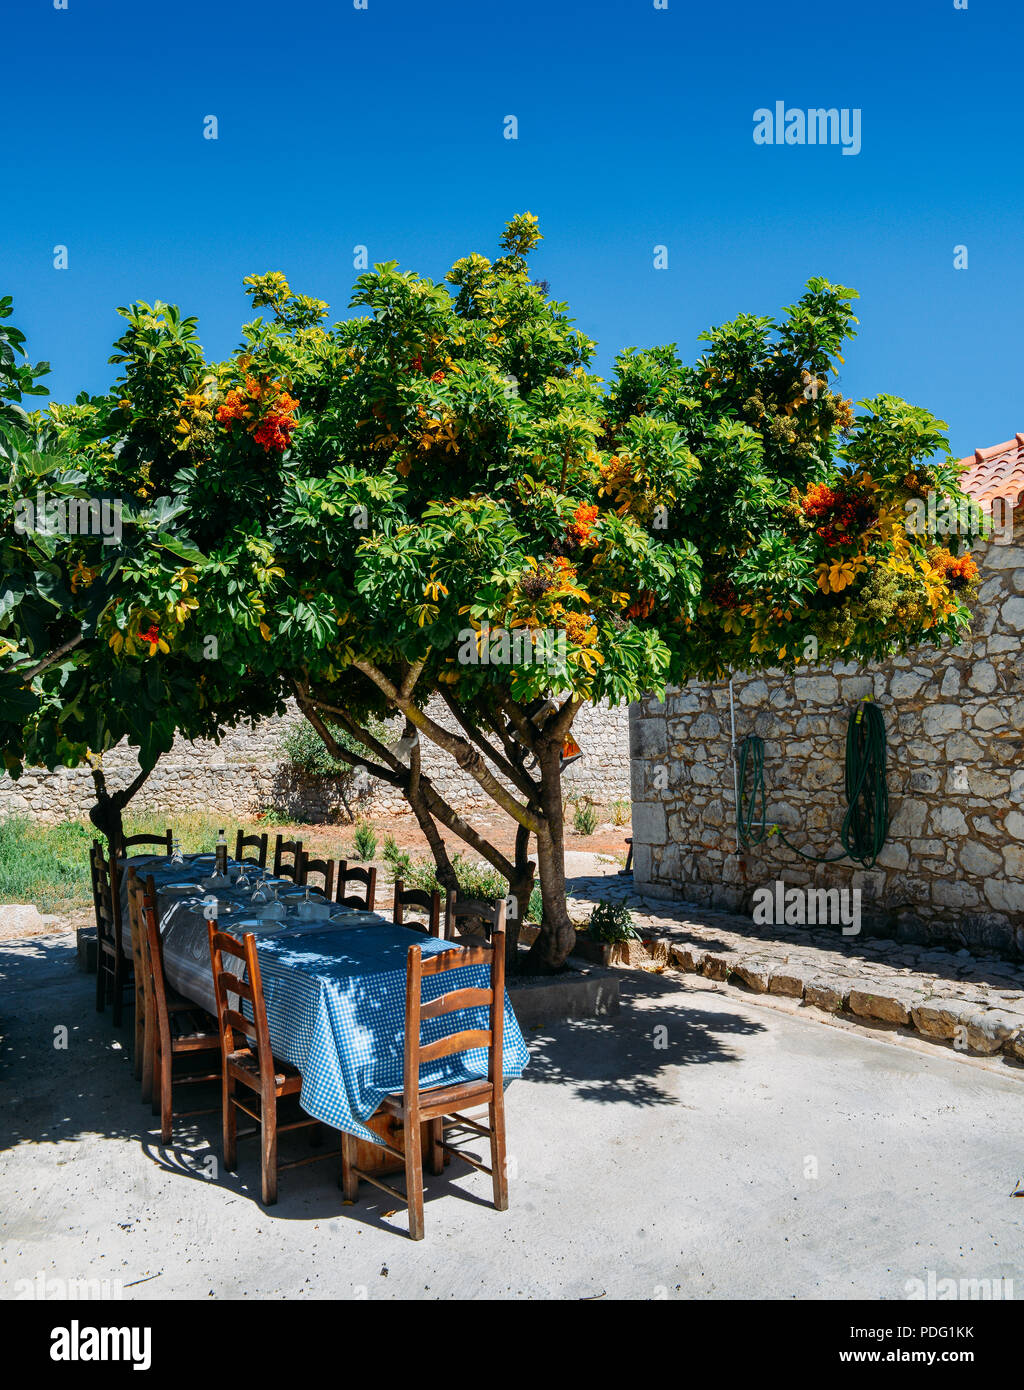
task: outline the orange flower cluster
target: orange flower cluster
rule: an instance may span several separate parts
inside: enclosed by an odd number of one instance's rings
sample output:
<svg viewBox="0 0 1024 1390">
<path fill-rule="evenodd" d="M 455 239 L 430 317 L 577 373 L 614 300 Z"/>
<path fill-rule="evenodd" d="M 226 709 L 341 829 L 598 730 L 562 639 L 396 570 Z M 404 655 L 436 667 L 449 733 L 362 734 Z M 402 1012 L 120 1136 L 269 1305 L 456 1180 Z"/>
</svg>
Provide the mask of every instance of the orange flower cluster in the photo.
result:
<svg viewBox="0 0 1024 1390">
<path fill-rule="evenodd" d="M 590 543 L 594 524 L 596 520 L 598 512 L 597 506 L 580 503 L 575 510 L 573 522 L 567 528 L 567 540 L 569 544 L 576 546 L 582 546 Z"/>
<path fill-rule="evenodd" d="M 653 593 L 645 590 L 625 611 L 625 617 L 631 619 L 639 619 L 649 617 L 654 610 L 655 597 Z"/>
<path fill-rule="evenodd" d="M 283 452 L 289 445 L 296 423 L 293 417 L 300 403 L 286 392 L 279 383 L 258 380 L 251 376 L 246 376 L 244 392 L 238 389 L 229 390 L 217 413 L 218 422 L 230 428 L 237 421 L 248 422 L 248 431 L 256 442 L 267 452 Z"/>
<path fill-rule="evenodd" d="M 816 534 L 829 546 L 850 544 L 878 515 L 869 501 L 863 498 L 851 497 L 842 489 L 833 489 L 824 484 L 812 484 L 802 503 L 803 512 L 815 525 Z"/>
<path fill-rule="evenodd" d="M 969 555 L 954 557 L 948 550 L 941 550 L 935 557 L 934 562 L 935 568 L 941 572 L 950 589 L 954 591 L 962 591 L 969 588 L 979 577 L 978 566 Z"/>
</svg>

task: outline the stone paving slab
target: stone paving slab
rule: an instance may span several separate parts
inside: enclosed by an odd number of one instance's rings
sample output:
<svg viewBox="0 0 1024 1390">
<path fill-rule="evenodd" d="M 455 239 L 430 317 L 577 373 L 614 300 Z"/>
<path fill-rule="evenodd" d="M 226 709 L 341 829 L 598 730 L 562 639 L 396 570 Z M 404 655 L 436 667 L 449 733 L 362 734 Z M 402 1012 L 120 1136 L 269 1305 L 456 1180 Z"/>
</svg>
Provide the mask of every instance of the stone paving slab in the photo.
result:
<svg viewBox="0 0 1024 1390">
<path fill-rule="evenodd" d="M 951 1042 L 956 1050 L 972 1055 L 998 1055 L 1024 1062 L 1024 965 L 996 956 L 864 936 L 844 937 L 838 928 L 761 926 L 740 915 L 702 909 L 640 894 L 630 877 L 594 876 L 575 878 L 570 885 L 569 911 L 573 922 L 583 924 L 598 900 L 625 902 L 643 939 L 612 947 L 611 963 L 635 968 L 676 970 L 738 985 L 754 993 L 780 995 L 801 1000 L 804 1005 L 858 1021 L 902 1027 L 934 1042 Z"/>
</svg>

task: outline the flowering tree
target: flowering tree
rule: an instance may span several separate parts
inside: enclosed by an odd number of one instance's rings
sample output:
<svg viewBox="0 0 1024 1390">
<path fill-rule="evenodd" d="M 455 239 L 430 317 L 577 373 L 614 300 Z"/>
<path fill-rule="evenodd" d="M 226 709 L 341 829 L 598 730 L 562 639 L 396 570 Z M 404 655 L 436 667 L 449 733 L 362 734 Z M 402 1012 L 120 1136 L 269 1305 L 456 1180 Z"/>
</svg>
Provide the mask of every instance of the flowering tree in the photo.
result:
<svg viewBox="0 0 1024 1390">
<path fill-rule="evenodd" d="M 384 263 L 358 279 L 352 304 L 362 315 L 327 329 L 325 304 L 293 293 L 280 273 L 247 280 L 254 304 L 271 312 L 245 326 L 239 351 L 225 364 L 203 367 L 188 324 L 165 306 L 130 310 L 126 374 L 108 436 L 124 484 L 141 477 L 157 503 L 173 508 L 203 558 L 191 561 L 197 610 L 154 626 L 131 592 L 104 606 L 97 625 L 116 663 L 145 669 L 214 634 L 224 699 L 236 681 L 292 693 L 335 757 L 389 779 L 409 798 L 448 886 L 455 884 L 438 826 L 455 831 L 503 872 L 521 905 L 533 884 L 535 844 L 545 911 L 531 966 L 558 969 L 575 941 L 565 902 L 562 767 L 576 713 L 589 701 L 623 702 L 695 677 L 844 658 L 872 659 L 921 641 L 954 637 L 965 624 L 977 573 L 955 539 L 907 533 L 904 505 L 930 491 L 961 498 L 940 421 L 888 395 L 865 403 L 859 416 L 834 388 L 841 349 L 853 333 L 852 292 L 817 279 L 778 320 L 745 315 L 705 335 L 706 353 L 690 367 L 669 347 L 622 352 L 610 384 L 589 371 L 593 345 L 526 269 L 540 233 L 529 213 L 510 221 L 495 262 L 475 254 L 458 261 L 442 284 Z M 427 739 L 446 752 L 516 824 L 516 852 L 507 857 L 457 814 L 422 769 L 419 750 Z M 403 715 L 406 736 L 388 747 L 366 729 L 367 715 Z M 183 358 L 170 387 L 151 362 L 151 332 Z M 365 753 L 338 746 L 330 723 L 340 723 Z"/>
<path fill-rule="evenodd" d="M 228 476 L 243 456 L 267 498 L 233 522 L 267 540 L 279 569 L 249 661 L 285 679 L 330 747 L 329 718 L 360 736 L 365 712 L 402 714 L 407 737 L 391 749 L 364 735 L 362 765 L 403 787 L 438 857 L 442 881 L 449 872 L 436 824 L 455 829 L 506 874 L 520 903 L 532 885 L 535 844 L 545 916 L 531 960 L 539 968 L 558 968 L 575 939 L 565 906 L 562 764 L 581 705 L 604 698 L 618 703 L 696 676 L 846 657 L 868 659 L 919 641 L 954 637 L 965 622 L 976 570 L 947 542 L 907 534 L 904 502 L 930 490 L 960 496 L 939 421 L 892 397 L 867 402 L 858 418 L 832 385 L 844 342 L 853 335 L 852 293 L 817 279 L 780 320 L 745 316 L 706 335 L 705 356 L 685 367 L 671 348 L 624 352 L 609 385 L 588 370 L 593 345 L 529 276 L 526 259 L 540 235 L 529 213 L 509 223 L 496 262 L 475 254 L 456 263 L 443 285 L 385 263 L 358 279 L 352 303 L 364 316 L 324 329 L 325 305 L 292 293 L 281 275 L 251 277 L 249 291 L 273 316 L 248 325 L 239 355 L 223 368 L 213 450 L 183 478 L 191 514 L 212 477 Z M 511 862 L 458 817 L 421 770 L 418 748 L 425 739 L 447 752 L 517 824 L 517 853 Z M 451 716 L 442 723 L 426 706 L 439 696 Z"/>
</svg>

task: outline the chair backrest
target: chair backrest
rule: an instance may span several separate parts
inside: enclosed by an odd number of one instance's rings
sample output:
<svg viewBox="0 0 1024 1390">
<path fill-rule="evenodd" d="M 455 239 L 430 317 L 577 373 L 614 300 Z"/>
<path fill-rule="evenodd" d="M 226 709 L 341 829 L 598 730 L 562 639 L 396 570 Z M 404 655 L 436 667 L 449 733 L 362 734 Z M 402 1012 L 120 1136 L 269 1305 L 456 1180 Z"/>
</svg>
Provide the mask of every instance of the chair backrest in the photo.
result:
<svg viewBox="0 0 1024 1390">
<path fill-rule="evenodd" d="M 335 901 L 337 904 L 373 912 L 375 899 L 377 870 L 373 867 L 368 868 L 350 867 L 346 861 L 341 861 L 337 868 Z M 366 884 L 366 895 L 352 894 L 346 895 L 346 886 L 350 881 Z"/>
<path fill-rule="evenodd" d="M 163 962 L 162 945 L 158 922 L 156 889 L 153 877 L 148 875 L 142 898 L 140 943 L 145 979 L 147 986 L 146 1007 L 152 1009 L 155 1026 L 159 1034 L 161 1050 L 167 1055 L 171 1050 L 170 1022 Z"/>
<path fill-rule="evenodd" d="M 128 910 L 132 956 L 135 968 L 135 978 L 137 995 L 136 1008 L 141 1004 L 143 1015 L 149 1006 L 149 984 L 143 947 L 143 935 L 145 931 L 143 912 L 145 889 L 134 868 L 128 868 L 123 885 Z"/>
<path fill-rule="evenodd" d="M 236 1031 L 242 1034 L 255 1052 L 258 1061 L 261 1089 L 265 1097 L 273 1097 L 275 1065 L 270 1043 L 262 982 L 254 934 L 246 932 L 240 944 L 233 936 L 216 929 L 214 921 L 207 924 L 222 1056 L 226 1060 L 230 1054 L 241 1049 L 235 1037 Z M 243 962 L 243 974 L 237 974 L 225 968 L 225 956 Z M 249 1003 L 253 1018 L 246 1018 L 242 1010 L 242 999 Z M 238 1008 L 231 1006 L 230 995 L 238 999 Z"/>
<path fill-rule="evenodd" d="M 98 939 L 114 944 L 120 943 L 120 933 L 116 910 L 115 889 L 111 874 L 111 868 L 99 840 L 93 840 L 90 852 L 90 871 L 95 915 Z"/>
<path fill-rule="evenodd" d="M 431 892 L 415 889 L 405 890 L 403 880 L 396 878 L 394 885 L 393 923 L 397 925 L 404 925 L 424 931 L 436 938 L 440 936 L 440 892 L 436 889 Z M 428 922 L 406 921 L 406 908 L 426 913 Z"/>
<path fill-rule="evenodd" d="M 420 1067 L 430 1061 L 485 1047 L 488 1051 L 487 1077 L 496 1088 L 502 1086 L 505 962 L 504 913 L 489 945 L 453 948 L 424 958 L 420 945 L 410 946 L 407 956 L 406 1023 L 403 1090 L 406 1114 L 418 1104 Z M 490 968 L 489 988 L 463 987 L 452 990 L 424 1003 L 422 997 L 422 979 L 476 964 L 488 964 Z M 426 1044 L 421 1043 L 420 1031 L 423 1020 L 442 1017 L 472 1007 L 488 1007 L 490 1027 L 464 1029 Z"/>
<path fill-rule="evenodd" d="M 295 883 L 299 882 L 303 849 L 303 844 L 302 840 L 285 841 L 279 833 L 276 838 L 272 873 L 274 877 L 290 877 Z M 292 855 L 291 863 L 284 863 L 284 855 Z"/>
<path fill-rule="evenodd" d="M 505 921 L 506 899 L 477 899 L 461 896 L 455 889 L 447 893 L 445 908 L 445 938 L 456 940 L 464 923 L 480 922 L 484 939 L 489 939 L 500 923 L 502 931 Z"/>
<path fill-rule="evenodd" d="M 173 851 L 173 833 L 172 828 L 168 827 L 163 835 L 144 834 L 122 837 L 121 848 L 126 853 L 128 848 L 137 845 L 150 845 L 161 846 L 169 857 Z"/>
<path fill-rule="evenodd" d="M 335 872 L 335 860 L 313 859 L 307 853 L 303 853 L 301 861 L 300 872 L 297 882 L 314 887 L 321 887 L 329 902 L 333 891 Z M 322 884 L 310 883 L 310 875 L 319 875 L 322 879 Z"/>
<path fill-rule="evenodd" d="M 236 835 L 234 859 L 241 864 L 244 852 L 248 847 L 257 850 L 257 862 L 261 868 L 266 868 L 268 849 L 268 834 L 245 836 L 240 828 Z"/>
</svg>

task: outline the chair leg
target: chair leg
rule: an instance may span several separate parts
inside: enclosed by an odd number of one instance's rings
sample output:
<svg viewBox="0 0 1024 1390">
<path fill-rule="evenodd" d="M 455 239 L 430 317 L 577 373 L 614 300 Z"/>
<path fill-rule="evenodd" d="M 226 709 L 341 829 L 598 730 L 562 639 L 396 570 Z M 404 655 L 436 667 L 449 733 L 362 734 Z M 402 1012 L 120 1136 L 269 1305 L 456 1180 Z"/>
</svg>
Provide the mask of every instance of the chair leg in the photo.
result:
<svg viewBox="0 0 1024 1390">
<path fill-rule="evenodd" d="M 443 1117 L 439 1117 L 429 1122 L 430 1126 L 431 1161 L 430 1170 L 433 1175 L 443 1175 L 444 1167 L 443 1130 Z"/>
<path fill-rule="evenodd" d="M 145 1012 L 144 997 L 141 990 L 141 986 L 137 984 L 134 1009 L 133 1072 L 136 1079 L 141 1081 L 144 1066 L 143 1055 L 145 1043 Z"/>
<path fill-rule="evenodd" d="M 172 1078 L 173 1056 L 169 1051 L 166 1055 L 161 1051 L 159 1072 L 160 1078 L 160 1103 L 161 1139 L 164 1144 L 170 1144 L 172 1136 Z"/>
<path fill-rule="evenodd" d="M 508 1181 L 506 1167 L 505 1120 L 504 1113 L 503 1096 L 499 1096 L 489 1107 L 490 1149 L 494 1205 L 497 1210 L 503 1211 L 508 1209 Z"/>
<path fill-rule="evenodd" d="M 115 957 L 112 975 L 113 1009 L 113 1022 L 116 1027 L 120 1027 L 122 1022 L 122 1015 L 124 983 L 123 960 L 119 953 Z"/>
<path fill-rule="evenodd" d="M 105 974 L 104 965 L 105 955 L 99 942 L 97 948 L 97 970 L 96 993 L 96 1011 L 103 1013 L 105 1004 Z"/>
<path fill-rule="evenodd" d="M 359 1180 L 355 1172 L 356 1141 L 352 1135 L 342 1131 L 341 1136 L 342 1168 L 342 1179 L 343 1193 L 345 1200 L 353 1202 L 357 1200 Z"/>
<path fill-rule="evenodd" d="M 403 1136 L 405 1159 L 406 1193 L 409 1215 L 409 1233 L 412 1240 L 422 1240 L 424 1236 L 424 1225 L 421 1127 L 418 1116 L 411 1118 L 407 1116 Z"/>
<path fill-rule="evenodd" d="M 237 1112 L 234 1102 L 234 1079 L 228 1076 L 226 1066 L 222 1081 L 222 1150 L 224 1166 L 227 1171 L 234 1171 L 237 1165 Z"/>
<path fill-rule="evenodd" d="M 272 1094 L 268 1104 L 265 1098 L 261 1100 L 261 1118 L 260 1129 L 261 1151 L 261 1180 L 262 1202 L 265 1207 L 277 1203 L 278 1193 L 277 1145 L 277 1111 L 276 1098 Z"/>
<path fill-rule="evenodd" d="M 142 1065 L 141 1076 L 141 1095 L 144 1102 L 152 1099 L 154 1080 L 154 1028 L 150 1009 L 146 1010 L 143 1025 Z"/>
</svg>

